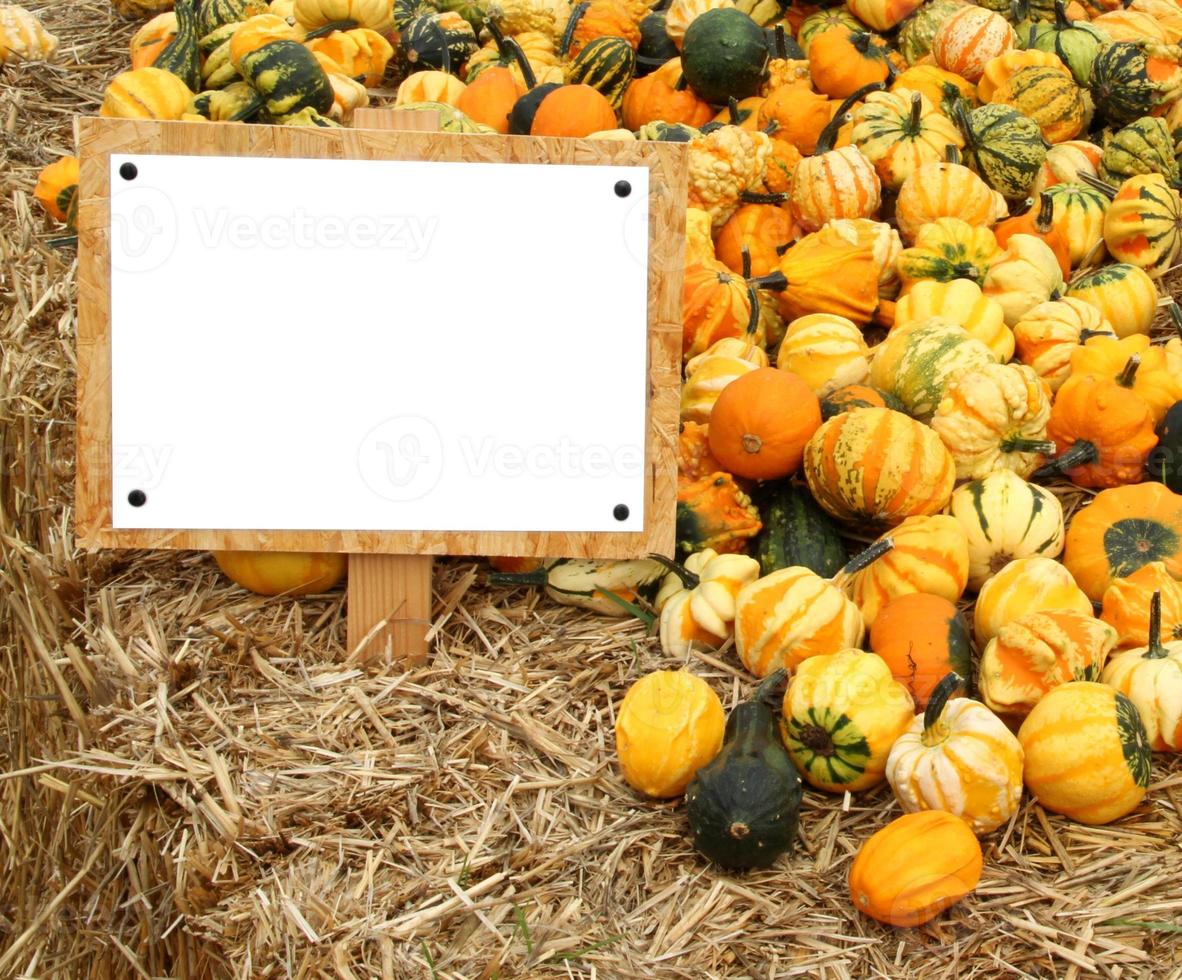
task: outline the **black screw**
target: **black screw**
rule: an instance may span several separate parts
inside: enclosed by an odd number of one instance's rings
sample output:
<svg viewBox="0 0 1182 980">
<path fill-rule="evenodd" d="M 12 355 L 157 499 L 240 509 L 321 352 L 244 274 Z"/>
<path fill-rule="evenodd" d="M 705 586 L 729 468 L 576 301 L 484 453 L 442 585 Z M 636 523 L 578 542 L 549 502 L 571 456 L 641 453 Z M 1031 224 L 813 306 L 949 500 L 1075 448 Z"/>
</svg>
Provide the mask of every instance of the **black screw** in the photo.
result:
<svg viewBox="0 0 1182 980">
<path fill-rule="evenodd" d="M 136 507 L 141 507 L 146 503 L 147 497 L 145 492 L 136 488 L 128 494 L 128 501 L 131 506 Z"/>
<path fill-rule="evenodd" d="M 138 175 L 138 168 L 134 163 L 128 162 L 121 165 L 119 172 L 121 177 L 128 181 L 134 180 Z"/>
<path fill-rule="evenodd" d="M 613 515 L 617 521 L 624 521 L 628 518 L 630 511 L 627 505 L 623 504 L 617 504 L 613 510 Z"/>
<path fill-rule="evenodd" d="M 618 197 L 625 198 L 631 194 L 631 183 L 625 180 L 619 180 L 614 186 L 614 192 Z"/>
</svg>

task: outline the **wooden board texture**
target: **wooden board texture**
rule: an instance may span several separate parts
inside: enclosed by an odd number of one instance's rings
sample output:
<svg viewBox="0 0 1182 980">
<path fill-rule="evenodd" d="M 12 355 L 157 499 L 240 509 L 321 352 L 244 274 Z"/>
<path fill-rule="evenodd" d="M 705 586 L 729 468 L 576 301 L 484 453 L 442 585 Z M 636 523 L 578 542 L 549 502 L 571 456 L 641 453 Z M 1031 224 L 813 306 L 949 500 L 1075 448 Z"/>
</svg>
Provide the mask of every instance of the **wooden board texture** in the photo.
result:
<svg viewBox="0 0 1182 980">
<path fill-rule="evenodd" d="M 75 123 L 81 170 L 77 225 L 79 240 L 77 534 L 85 547 L 332 551 L 349 553 L 628 557 L 650 552 L 673 554 L 676 498 L 676 451 L 680 397 L 681 301 L 687 171 L 684 146 L 674 143 L 601 141 L 352 129 L 331 129 L 110 119 L 80 117 Z M 650 171 L 648 297 L 648 409 L 645 479 L 645 529 L 643 533 L 403 532 L 340 528 L 311 531 L 272 530 L 116 529 L 111 526 L 110 250 L 109 157 L 111 153 L 168 154 L 336 159 L 646 166 Z M 569 215 L 555 215 L 555 221 L 578 221 L 578 203 L 573 201 Z M 604 379 L 604 397 L 611 397 L 611 379 Z"/>
</svg>

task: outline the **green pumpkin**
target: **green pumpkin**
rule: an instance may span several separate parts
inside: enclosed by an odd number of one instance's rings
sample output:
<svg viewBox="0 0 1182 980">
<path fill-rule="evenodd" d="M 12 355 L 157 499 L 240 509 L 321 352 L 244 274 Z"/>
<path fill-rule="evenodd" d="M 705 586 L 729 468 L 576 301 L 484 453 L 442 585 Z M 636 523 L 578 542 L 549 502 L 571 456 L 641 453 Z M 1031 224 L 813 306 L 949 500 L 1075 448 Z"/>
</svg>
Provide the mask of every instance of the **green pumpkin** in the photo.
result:
<svg viewBox="0 0 1182 980">
<path fill-rule="evenodd" d="M 458 14 L 451 12 L 429 14 L 416 18 L 402 31 L 400 54 L 415 70 L 432 69 L 458 74 L 461 66 L 479 46 L 472 26 Z"/>
<path fill-rule="evenodd" d="M 1160 173 L 1172 184 L 1179 180 L 1179 167 L 1175 156 L 1172 135 L 1166 121 L 1160 117 L 1144 116 L 1106 137 L 1099 175 L 1110 184 L 1117 187 L 1131 176 L 1148 173 Z"/>
<path fill-rule="evenodd" d="M 1007 9 L 1000 12 L 1015 25 L 1015 32 L 1019 38 L 1023 37 L 1028 34 L 1031 27 L 1036 24 L 1053 21 L 1055 16 L 1054 4 L 1056 0 L 1012 0 Z"/>
<path fill-rule="evenodd" d="M 190 102 L 187 111 L 192 114 L 199 115 L 212 121 L 227 121 L 254 101 L 256 93 L 246 81 L 238 80 L 222 89 L 208 90 L 197 93 Z"/>
<path fill-rule="evenodd" d="M 1146 472 L 1149 479 L 1162 483 L 1173 492 L 1182 494 L 1182 402 L 1178 402 L 1169 408 L 1156 430 L 1158 437 L 1158 444 L 1150 454 L 1146 464 Z"/>
<path fill-rule="evenodd" d="M 561 83 L 551 82 L 537 85 L 518 98 L 509 114 L 509 133 L 515 135 L 530 135 L 533 121 L 542 100 L 551 92 L 560 87 Z"/>
<path fill-rule="evenodd" d="M 175 7 L 177 22 L 177 33 L 159 54 L 153 63 L 153 67 L 170 72 L 180 78 L 192 92 L 199 91 L 202 86 L 201 61 L 198 49 L 197 0 L 177 0 Z"/>
<path fill-rule="evenodd" d="M 1055 0 L 1054 24 L 1034 24 L 1033 34 L 1019 32 L 1018 37 L 1027 47 L 1054 54 L 1069 68 L 1077 84 L 1084 87 L 1089 86 L 1096 57 L 1111 40 L 1102 30 L 1085 21 L 1071 21 L 1067 16 L 1063 0 Z"/>
<path fill-rule="evenodd" d="M 327 113 L 334 103 L 334 96 L 331 84 L 324 70 L 311 52 L 299 42 L 288 40 L 280 40 L 271 42 L 244 56 L 241 61 L 242 74 L 256 92 L 255 99 L 232 117 L 235 121 L 245 119 L 261 109 L 271 118 L 280 118 L 298 113 L 305 108 L 311 108 L 320 113 Z"/>
<path fill-rule="evenodd" d="M 627 87 L 633 78 L 635 69 L 635 55 L 628 41 L 621 37 L 598 37 L 581 49 L 579 53 L 566 67 L 565 76 L 567 84 L 584 84 L 594 88 L 606 97 L 615 110 L 619 111 Z"/>
<path fill-rule="evenodd" d="M 780 670 L 769 676 L 760 686 L 753 699 L 736 706 L 727 719 L 722 748 L 716 758 L 697 771 L 686 792 L 687 815 L 697 851 L 723 867 L 736 870 L 767 867 L 791 848 L 796 837 L 802 792 L 801 779 L 777 731 L 778 693 L 786 672 Z"/>
<path fill-rule="evenodd" d="M 1163 45 L 1145 41 L 1122 41 L 1113 43 L 1102 49 L 1095 59 L 1090 84 L 1095 104 L 1112 124 L 1123 125 L 1153 112 L 1182 95 L 1182 51 L 1176 46 Z"/>
<path fill-rule="evenodd" d="M 932 40 L 939 29 L 947 19 L 965 5 L 964 0 L 931 0 L 902 22 L 898 30 L 897 42 L 899 50 L 909 65 L 914 65 L 930 52 Z"/>
<path fill-rule="evenodd" d="M 1009 199 L 1021 199 L 1026 197 L 1046 157 L 1047 146 L 1038 123 L 1011 107 L 994 103 L 981 106 L 966 113 L 962 105 L 958 106 L 957 115 L 966 141 L 965 162 L 983 178 L 987 184 Z"/>
<path fill-rule="evenodd" d="M 763 527 L 754 540 L 753 555 L 759 562 L 762 576 L 790 566 L 804 566 L 825 579 L 832 578 L 846 563 L 848 556 L 836 525 L 815 502 L 806 489 L 786 482 L 766 484 L 756 501 Z"/>
<path fill-rule="evenodd" d="M 762 29 L 749 17 L 735 8 L 715 8 L 704 12 L 691 22 L 684 37 L 681 56 L 683 73 L 688 84 L 699 97 L 712 104 L 723 105 L 731 98 L 739 100 L 756 95 L 767 75 L 768 53 Z"/>
<path fill-rule="evenodd" d="M 417 18 L 440 12 L 443 8 L 432 0 L 394 0 L 393 7 L 393 19 L 394 27 L 401 33 Z"/>
<path fill-rule="evenodd" d="M 257 14 L 267 13 L 268 7 L 266 0 L 201 0 L 198 16 L 199 32 L 202 36 L 207 35 L 223 25 L 241 22 Z"/>
</svg>

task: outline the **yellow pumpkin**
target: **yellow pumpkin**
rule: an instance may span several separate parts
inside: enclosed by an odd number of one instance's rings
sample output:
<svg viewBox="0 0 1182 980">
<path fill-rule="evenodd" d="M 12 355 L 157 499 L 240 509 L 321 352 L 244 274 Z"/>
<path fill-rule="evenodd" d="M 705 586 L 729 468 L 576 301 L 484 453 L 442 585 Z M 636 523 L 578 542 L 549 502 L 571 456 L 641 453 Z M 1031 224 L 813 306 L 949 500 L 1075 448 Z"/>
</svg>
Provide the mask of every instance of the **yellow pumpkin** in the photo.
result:
<svg viewBox="0 0 1182 980">
<path fill-rule="evenodd" d="M 1034 199 L 1042 192 L 1061 183 L 1070 183 L 1081 185 L 1085 176 L 1099 178 L 1099 166 L 1103 151 L 1100 147 L 1093 143 L 1081 140 L 1068 140 L 1050 147 L 1032 186 L 1031 194 Z"/>
<path fill-rule="evenodd" d="M 897 231 L 886 223 L 874 219 L 831 219 L 816 233 L 819 240 L 830 243 L 837 247 L 851 245 L 870 250 L 874 262 L 880 269 L 878 280 L 878 295 L 883 298 L 892 299 L 898 294 L 899 284 L 896 262 L 903 247 Z"/>
<path fill-rule="evenodd" d="M 795 670 L 784 697 L 781 730 L 786 748 L 804 779 L 814 787 L 836 793 L 862 791 L 883 782 L 889 749 L 911 723 L 915 706 L 909 690 L 893 677 L 887 664 L 880 656 L 853 648 L 807 659 Z"/>
<path fill-rule="evenodd" d="M 307 42 L 306 46 L 315 53 L 326 55 L 339 65 L 342 72 L 363 82 L 366 86 L 375 87 L 381 84 L 387 65 L 394 53 L 394 49 L 386 39 L 374 30 L 361 27 L 345 31 L 335 31 L 329 35 Z M 448 87 L 436 81 L 429 84 L 427 79 L 421 78 L 414 98 L 404 96 L 401 85 L 398 92 L 403 102 L 396 101 L 396 105 L 411 102 L 435 101 L 454 106 L 454 86 Z M 406 81 L 428 73 L 415 72 Z M 234 57 L 234 45 L 232 40 L 230 56 Z M 463 83 L 459 83 L 459 92 L 463 91 Z"/>
<path fill-rule="evenodd" d="M 685 262 L 687 267 L 697 263 L 713 263 L 717 261 L 713 240 L 711 215 L 707 211 L 690 206 L 686 208 L 686 224 L 685 235 L 686 239 Z"/>
<path fill-rule="evenodd" d="M 1023 68 L 1034 67 L 1047 67 L 1060 71 L 1069 78 L 1073 77 L 1070 71 L 1056 54 L 1032 48 L 1018 50 L 1010 50 L 986 63 L 977 85 L 977 96 L 982 103 L 992 102 L 996 93 L 1005 86 L 1014 75 Z"/>
<path fill-rule="evenodd" d="M 978 284 L 972 280 L 959 278 L 948 281 L 930 279 L 914 282 L 907 293 L 897 301 L 892 331 L 935 317 L 960 325 L 971 337 L 985 344 L 1000 363 L 1009 361 L 1015 350 L 1015 335 L 1006 325 L 1002 308 L 994 299 L 983 295 Z"/>
<path fill-rule="evenodd" d="M 1054 252 L 1042 239 L 1034 235 L 1016 234 L 1009 238 L 1005 252 L 990 265 L 982 287 L 984 293 L 998 301 L 1002 308 L 1008 326 L 1014 326 L 1032 309 L 1042 303 L 1060 298 L 1065 290 L 1062 269 Z"/>
<path fill-rule="evenodd" d="M 1169 641 L 1182 640 L 1182 582 L 1172 576 L 1164 562 L 1154 561 L 1142 566 L 1125 577 L 1115 579 L 1103 593 L 1101 618 L 1117 631 L 1117 648 L 1145 647 L 1149 645 L 1152 597 L 1158 593 L 1160 627 Z"/>
<path fill-rule="evenodd" d="M 956 97 L 966 101 L 968 108 L 975 107 L 978 103 L 976 86 L 971 82 L 952 72 L 944 70 L 926 58 L 923 62 L 913 65 L 895 76 L 891 90 L 902 89 L 919 92 L 928 98 L 931 103 L 945 111 L 951 91 Z"/>
<path fill-rule="evenodd" d="M 991 265 L 1004 255 L 991 229 L 974 225 L 955 217 L 940 217 L 922 226 L 915 236 L 912 246 L 902 251 L 897 262 L 903 295 L 919 282 L 933 279 L 944 281 L 965 278 L 980 283 L 984 280 Z"/>
<path fill-rule="evenodd" d="M 903 809 L 909 813 L 932 810 L 949 812 L 963 819 L 976 834 L 986 834 L 1008 822 L 1021 801 L 1024 752 L 1017 738 L 999 717 L 979 702 L 963 697 L 951 697 L 961 679 L 951 673 L 937 686 L 925 712 L 915 716 L 911 725 L 890 748 L 885 775 Z"/>
<path fill-rule="evenodd" d="M 1104 215 L 1103 236 L 1108 252 L 1119 262 L 1126 262 L 1142 269 L 1153 278 L 1159 278 L 1172 269 L 1182 249 L 1182 200 L 1161 173 L 1136 174 L 1124 181 Z"/>
<path fill-rule="evenodd" d="M 1116 335 L 1100 310 L 1078 298 L 1068 296 L 1059 300 L 1043 303 L 1029 310 L 1014 326 L 1013 332 L 1019 361 L 1031 367 L 1052 392 L 1057 391 L 1071 374 L 1071 356 L 1088 337 L 1105 336 L 1115 339 Z"/>
<path fill-rule="evenodd" d="M 687 362 L 685 382 L 682 387 L 681 420 L 703 423 L 708 422 L 712 408 L 721 392 L 732 380 L 755 369 L 769 366 L 768 356 L 761 346 L 745 338 L 723 338 Z"/>
<path fill-rule="evenodd" d="M 323 593 L 333 589 L 346 575 L 346 556 L 337 554 L 301 553 L 292 552 L 214 551 L 213 556 L 220 570 L 239 586 L 255 593 L 268 596 L 298 596 Z"/>
<path fill-rule="evenodd" d="M 983 649 L 1004 625 L 1031 613 L 1050 611 L 1073 611 L 1092 616 L 1091 600 L 1076 583 L 1070 572 L 1056 560 L 1042 555 L 1012 560 L 982 584 L 974 609 L 974 633 L 978 646 Z"/>
<path fill-rule="evenodd" d="M 1165 30 L 1155 17 L 1147 13 L 1129 9 L 1108 11 L 1094 18 L 1091 23 L 1105 33 L 1112 41 L 1151 42 L 1162 45 L 1170 43 Z"/>
<path fill-rule="evenodd" d="M 348 23 L 349 27 L 365 27 L 384 35 L 389 33 L 393 27 L 393 0 L 295 0 L 291 11 L 295 20 L 307 33 L 332 24 Z"/>
<path fill-rule="evenodd" d="M 1071 375 L 1091 375 L 1117 381 L 1140 396 L 1151 409 L 1155 425 L 1161 422 L 1168 410 L 1182 398 L 1182 378 L 1171 371 L 1164 348 L 1150 345 L 1150 338 L 1141 334 L 1134 334 L 1122 339 L 1103 337 L 1091 337 L 1071 353 Z M 1135 358 L 1135 369 L 1130 382 L 1127 377 Z"/>
<path fill-rule="evenodd" d="M 1075 276 L 1068 285 L 1066 295 L 1086 302 L 1095 307 L 1110 324 L 1119 338 L 1135 333 L 1148 334 L 1157 310 L 1158 292 L 1153 280 L 1144 270 L 1126 263 L 1113 263 L 1092 271 Z"/>
<path fill-rule="evenodd" d="M 787 327 L 777 353 L 777 367 L 796 373 L 820 398 L 845 385 L 862 383 L 870 372 L 870 353 L 860 329 L 845 317 L 824 313 L 816 313 L 793 320 Z"/>
<path fill-rule="evenodd" d="M 99 115 L 105 117 L 179 120 L 187 108 L 193 93 L 176 74 L 153 67 L 146 67 L 122 72 L 115 76 L 105 90 Z"/>
<path fill-rule="evenodd" d="M 706 548 L 687 557 L 683 566 L 671 565 L 671 570 L 663 582 L 655 601 L 659 613 L 658 634 L 663 652 L 668 656 L 682 658 L 689 656 L 691 644 L 714 649 L 731 637 L 736 597 L 741 588 L 759 577 L 760 565 L 755 559 L 743 554 L 719 554 L 712 549 Z"/>
<path fill-rule="evenodd" d="M 959 129 L 921 93 L 899 88 L 889 92 L 871 92 L 861 106 L 853 111 L 851 141 L 874 166 L 884 187 L 897 192 L 905 179 L 926 163 L 945 161 L 948 146 L 960 148 L 964 142 Z"/>
<path fill-rule="evenodd" d="M 1182 641 L 1162 642 L 1162 598 L 1159 592 L 1152 597 L 1147 644 L 1118 654 L 1110 661 L 1103 674 L 1103 681 L 1129 699 L 1137 707 L 1152 749 L 1161 751 L 1182 752 Z"/>
<path fill-rule="evenodd" d="M 706 681 L 685 671 L 660 670 L 646 675 L 632 684 L 618 710 L 615 726 L 616 747 L 623 776 L 632 788 L 650 797 L 670 798 L 682 795 L 696 771 L 714 758 L 721 747 L 725 725 L 725 714 L 718 696 Z"/>
<path fill-rule="evenodd" d="M 1105 215 L 1109 206 L 1108 198 L 1103 192 L 1093 187 L 1072 183 L 1057 183 L 1047 191 L 1052 205 L 1052 225 L 1060 230 L 1067 240 L 1069 260 L 1072 266 L 1093 265 L 1102 260 L 1105 254 L 1104 237 Z"/>
<path fill-rule="evenodd" d="M 896 221 L 904 241 L 913 241 L 924 225 L 943 217 L 956 217 L 973 226 L 990 227 L 1008 215 L 1009 208 L 1003 196 L 989 187 L 974 171 L 951 159 L 947 162 L 923 164 L 903 182 L 896 200 Z"/>
<path fill-rule="evenodd" d="M 667 9 L 665 21 L 667 35 L 677 48 L 681 48 L 685 33 L 691 23 L 699 16 L 708 10 L 735 7 L 733 0 L 672 0 Z"/>
<path fill-rule="evenodd" d="M 1024 782 L 1043 807 L 1078 822 L 1095 825 L 1106 824 L 1134 810 L 1144 797 L 1151 776 L 1151 754 L 1148 736 L 1137 709 L 1129 699 L 1105 684 L 1081 681 L 1067 683 L 1052 690 L 1034 707 L 1021 726 L 1018 737 L 1025 753 Z"/>
<path fill-rule="evenodd" d="M 436 102 L 454 107 L 466 88 L 466 84 L 448 72 L 428 70 L 411 73 L 399 86 L 393 103 L 397 106 L 409 103 Z"/>
<path fill-rule="evenodd" d="M 46 30 L 36 15 L 22 7 L 14 5 L 0 6 L 0 65 L 22 61 L 47 61 L 54 57 L 59 45 L 58 38 Z"/>
</svg>

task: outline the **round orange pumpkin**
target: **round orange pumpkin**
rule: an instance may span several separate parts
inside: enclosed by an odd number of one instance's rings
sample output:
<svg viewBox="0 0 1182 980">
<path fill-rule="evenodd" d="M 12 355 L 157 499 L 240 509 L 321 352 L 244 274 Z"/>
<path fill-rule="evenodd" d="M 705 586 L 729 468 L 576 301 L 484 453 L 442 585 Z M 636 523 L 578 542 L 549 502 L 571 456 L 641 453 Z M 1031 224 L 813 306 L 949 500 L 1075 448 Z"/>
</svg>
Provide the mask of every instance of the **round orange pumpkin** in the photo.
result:
<svg viewBox="0 0 1182 980">
<path fill-rule="evenodd" d="M 666 66 L 651 74 L 634 80 L 628 86 L 623 98 L 622 111 L 623 124 L 627 129 L 636 130 L 651 122 L 682 123 L 696 128 L 711 120 L 714 114 L 713 108 L 693 92 L 680 78 L 679 59 L 674 59 L 679 64 L 671 78 Z"/>
<path fill-rule="evenodd" d="M 547 94 L 541 101 L 531 127 L 531 136 L 586 137 L 592 133 L 617 128 L 616 114 L 608 99 L 597 90 L 589 85 L 563 85 Z"/>
<path fill-rule="evenodd" d="M 971 669 L 970 655 L 971 645 L 967 629 L 954 603 L 941 596 L 917 592 L 895 597 L 879 612 L 871 627 L 869 637 L 870 649 L 887 663 L 894 677 L 911 691 L 918 710 L 923 710 L 937 685 L 948 673 L 956 673 L 961 679 L 968 679 Z M 965 696 L 963 683 L 956 696 Z"/>
<path fill-rule="evenodd" d="M 509 132 L 508 116 L 517 100 L 525 93 L 525 89 L 509 68 L 495 66 L 483 70 L 460 94 L 455 107 L 476 122 L 489 126 L 502 135 Z"/>
<path fill-rule="evenodd" d="M 806 442 L 822 423 L 818 398 L 801 378 L 790 372 L 774 368 L 761 368 L 738 377 L 726 386 L 716 402 L 710 418 L 709 442 L 711 451 L 728 472 L 740 477 L 762 480 L 786 477 L 800 468 Z"/>
<path fill-rule="evenodd" d="M 261 595 L 272 596 L 276 595 L 299 596 L 326 592 L 338 584 L 345 575 L 347 557 L 341 554 L 287 552 L 215 551 L 213 556 L 221 571 L 241 587 Z"/>
</svg>

